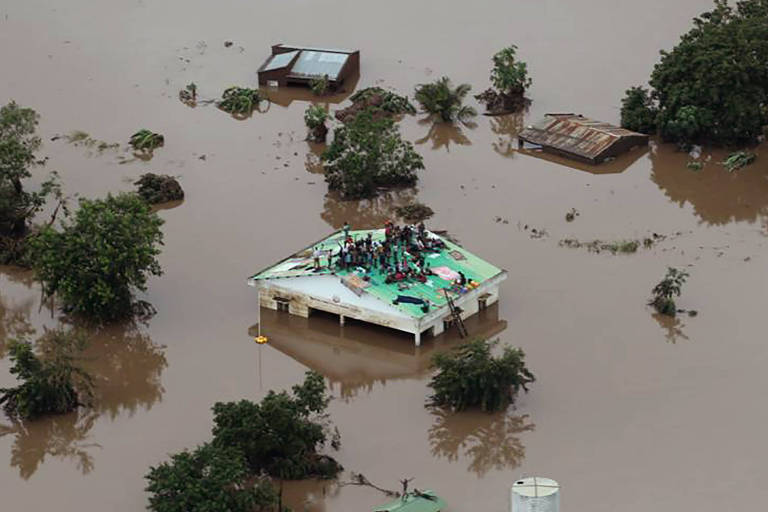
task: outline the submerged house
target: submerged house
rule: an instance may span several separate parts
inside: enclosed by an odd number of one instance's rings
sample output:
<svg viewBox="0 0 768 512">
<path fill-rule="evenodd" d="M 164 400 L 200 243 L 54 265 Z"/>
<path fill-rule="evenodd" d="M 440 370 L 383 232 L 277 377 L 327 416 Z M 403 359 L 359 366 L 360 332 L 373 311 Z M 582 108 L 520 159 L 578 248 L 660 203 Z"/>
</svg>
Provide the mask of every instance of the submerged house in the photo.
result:
<svg viewBox="0 0 768 512">
<path fill-rule="evenodd" d="M 559 155 L 589 164 L 598 164 L 615 157 L 635 147 L 648 145 L 649 136 L 575 114 L 548 114 L 541 121 L 524 129 L 518 136 L 518 143 L 521 148 L 527 143 L 541 148 L 545 152 Z"/>
<path fill-rule="evenodd" d="M 304 47 L 282 44 L 272 45 L 272 53 L 258 70 L 258 85 L 283 87 L 289 85 L 298 85 L 309 86 L 313 80 L 328 77 L 330 89 L 337 89 L 346 79 L 359 73 L 360 61 L 360 50 L 325 49 L 321 48 Z"/>
<path fill-rule="evenodd" d="M 415 279 L 392 281 L 378 268 L 368 270 L 358 266 L 343 268 L 335 263 L 337 254 L 345 237 L 342 232 L 336 232 L 249 278 L 248 284 L 259 289 L 259 303 L 265 307 L 308 318 L 314 311 L 322 311 L 338 315 L 341 325 L 349 318 L 414 334 L 415 345 L 420 346 L 422 333 L 436 336 L 452 325 L 456 325 L 460 332 L 465 328 L 463 320 L 483 310 L 498 300 L 500 284 L 507 278 L 507 272 L 483 260 L 456 244 L 427 230 L 425 234 L 440 248 L 429 252 L 424 259 L 430 271 L 423 281 Z M 350 231 L 349 236 L 356 239 L 371 237 L 375 243 L 385 240 L 385 229 Z M 321 253 L 320 268 L 315 268 L 314 255 Z M 467 281 L 463 286 L 457 282 L 463 274 Z"/>
</svg>

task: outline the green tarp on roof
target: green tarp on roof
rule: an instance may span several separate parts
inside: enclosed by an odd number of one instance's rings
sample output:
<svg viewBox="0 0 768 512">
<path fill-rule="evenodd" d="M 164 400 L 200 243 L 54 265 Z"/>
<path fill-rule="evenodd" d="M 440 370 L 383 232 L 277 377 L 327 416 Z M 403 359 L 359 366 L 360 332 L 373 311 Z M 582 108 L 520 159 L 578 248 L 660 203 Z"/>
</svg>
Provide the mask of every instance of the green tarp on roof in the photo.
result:
<svg viewBox="0 0 768 512">
<path fill-rule="evenodd" d="M 500 274 L 502 270 L 476 256 L 460 246 L 431 232 L 429 235 L 442 240 L 446 247 L 438 253 L 428 254 L 425 259 L 432 271 L 439 275 L 431 275 L 424 284 L 414 280 L 406 281 L 408 289 L 400 289 L 399 283 L 385 284 L 386 275 L 378 267 L 368 272 L 361 268 L 344 270 L 336 267 L 329 268 L 327 257 L 321 259 L 322 268 L 318 271 L 314 270 L 312 254 L 315 247 L 319 247 L 323 251 L 332 251 L 334 255 L 338 252 L 344 236 L 342 232 L 336 232 L 326 238 L 317 242 L 288 258 L 252 276 L 252 280 L 268 280 L 292 277 L 304 277 L 333 274 L 343 279 L 369 278 L 363 291 L 370 294 L 414 318 L 420 318 L 428 314 L 417 304 L 400 303 L 395 305 L 391 302 L 400 295 L 422 299 L 430 304 L 430 309 L 443 307 L 447 303 L 443 290 L 447 288 L 452 297 L 457 297 L 460 292 L 452 282 L 452 277 L 461 271 L 468 280 L 480 284 Z M 385 237 L 383 229 L 350 231 L 350 236 L 356 239 L 365 238 L 370 233 L 374 241 L 382 241 Z"/>
<path fill-rule="evenodd" d="M 436 496 L 434 492 L 429 490 L 418 493 L 407 493 L 405 497 L 399 498 L 391 502 L 386 505 L 375 508 L 373 512 L 439 512 L 447 505 L 442 499 Z"/>
</svg>

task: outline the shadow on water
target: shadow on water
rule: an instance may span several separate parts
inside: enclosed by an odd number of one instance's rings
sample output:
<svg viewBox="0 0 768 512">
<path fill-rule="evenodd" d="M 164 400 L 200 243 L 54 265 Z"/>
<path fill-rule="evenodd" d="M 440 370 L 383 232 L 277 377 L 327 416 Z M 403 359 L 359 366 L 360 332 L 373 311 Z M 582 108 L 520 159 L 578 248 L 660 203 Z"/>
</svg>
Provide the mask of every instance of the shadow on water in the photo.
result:
<svg viewBox="0 0 768 512">
<path fill-rule="evenodd" d="M 343 200 L 334 192 L 326 193 L 324 207 L 321 218 L 335 229 L 340 229 L 346 221 L 353 225 L 353 229 L 370 229 L 383 227 L 385 221 L 396 217 L 394 211 L 396 207 L 405 205 L 414 202 L 418 194 L 418 188 L 407 188 L 403 189 L 392 189 L 383 191 L 377 196 L 369 199 L 355 200 Z"/>
<path fill-rule="evenodd" d="M 428 374 L 433 354 L 455 347 L 463 341 L 454 329 L 450 329 L 439 336 L 424 340 L 420 347 L 415 347 L 411 334 L 348 319 L 343 327 L 339 325 L 338 316 L 315 311 L 308 319 L 263 308 L 261 314 L 262 326 L 261 332 L 269 337 L 269 345 L 304 365 L 322 374 L 330 381 L 331 387 L 342 399 L 349 401 L 361 394 L 370 392 L 376 384 L 385 384 L 388 380 L 418 378 Z M 470 337 L 491 338 L 506 329 L 506 321 L 498 319 L 498 304 L 494 305 L 465 321 Z M 256 326 L 249 328 L 249 334 L 255 335 Z"/>
<path fill-rule="evenodd" d="M 672 317 L 658 313 L 654 313 L 652 316 L 654 319 L 665 332 L 665 338 L 668 343 L 676 344 L 678 340 L 684 341 L 688 341 L 689 337 L 684 333 L 683 329 L 685 325 L 680 319 L 679 317 Z"/>
<path fill-rule="evenodd" d="M 691 160 L 687 153 L 676 151 L 674 146 L 666 144 L 653 147 L 650 156 L 652 167 L 651 179 L 664 193 L 670 200 L 682 207 L 690 203 L 695 214 L 705 223 L 712 225 L 724 225 L 731 222 L 746 221 L 752 223 L 768 218 L 768 166 L 765 161 L 766 156 L 759 157 L 754 164 L 730 173 L 719 163 L 727 156 L 725 151 L 718 151 L 713 153 L 709 162 L 699 171 L 690 170 L 685 165 Z"/>
<path fill-rule="evenodd" d="M 30 337 L 36 331 L 29 320 L 35 301 L 30 298 L 25 299 L 18 303 L 13 303 L 7 298 L 0 294 L 0 359 L 5 358 L 5 353 L 7 341 L 11 339 Z M 14 276 L 3 271 L 3 275 L 7 277 Z"/>
<path fill-rule="evenodd" d="M 360 74 L 356 74 L 346 79 L 341 89 L 335 93 L 323 96 L 318 96 L 313 93 L 309 87 L 296 86 L 273 88 L 262 87 L 261 91 L 265 93 L 271 102 L 281 107 L 289 107 L 294 101 L 319 104 L 325 106 L 327 110 L 331 105 L 337 105 L 343 102 L 353 93 L 356 88 L 360 78 Z"/>
<path fill-rule="evenodd" d="M 475 411 L 467 411 L 456 413 L 442 409 L 436 409 L 432 411 L 435 421 L 428 433 L 432 454 L 437 457 L 443 457 L 454 463 L 460 456 L 470 461 L 467 469 L 481 477 L 491 470 L 510 470 L 519 466 L 525 458 L 525 448 L 520 439 L 522 433 L 534 430 L 535 425 L 531 423 L 528 415 L 510 416 L 505 413 L 491 414 Z"/>
<path fill-rule="evenodd" d="M 329 510 L 326 505 L 326 499 L 337 496 L 341 488 L 338 482 L 323 480 L 300 480 L 298 481 L 287 481 L 283 482 L 283 504 L 298 512 L 325 512 Z"/>
<path fill-rule="evenodd" d="M 471 145 L 471 141 L 466 135 L 461 125 L 457 123 L 439 122 L 433 122 L 430 118 L 419 120 L 419 125 L 429 125 L 429 130 L 425 136 L 414 141 L 416 145 L 422 145 L 428 142 L 432 144 L 431 150 L 439 150 L 443 148 L 449 153 L 451 144 L 459 146 L 466 146 Z M 467 128 L 472 129 L 478 125 L 473 124 L 464 124 L 463 126 Z"/>
<path fill-rule="evenodd" d="M 517 135 L 524 129 L 524 121 L 527 110 L 516 113 L 489 117 L 490 125 L 492 132 L 498 137 L 490 144 L 495 152 L 505 157 L 514 157 L 517 152 Z"/>
</svg>

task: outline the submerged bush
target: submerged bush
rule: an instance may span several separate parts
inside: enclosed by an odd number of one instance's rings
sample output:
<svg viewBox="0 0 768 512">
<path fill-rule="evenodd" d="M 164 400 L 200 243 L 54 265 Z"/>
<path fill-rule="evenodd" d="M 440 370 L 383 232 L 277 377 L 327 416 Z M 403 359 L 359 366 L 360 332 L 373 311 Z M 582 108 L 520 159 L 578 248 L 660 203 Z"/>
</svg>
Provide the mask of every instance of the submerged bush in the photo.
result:
<svg viewBox="0 0 768 512">
<path fill-rule="evenodd" d="M 437 371 L 429 385 L 435 391 L 431 398 L 433 405 L 448 406 L 458 411 L 477 406 L 484 411 L 497 411 L 505 408 L 513 401 L 520 390 L 528 391 L 527 385 L 535 381 L 535 377 L 524 364 L 524 352 L 520 348 L 504 347 L 502 355 L 498 357 L 492 356 L 492 350 L 499 341 L 474 340 L 450 352 L 438 354 L 433 357 L 433 366 Z"/>
<path fill-rule="evenodd" d="M 155 149 L 164 145 L 164 136 L 146 129 L 142 129 L 131 136 L 129 143 L 135 151 L 150 153 Z"/>
<path fill-rule="evenodd" d="M 262 95 L 258 89 L 253 89 L 238 87 L 230 87 L 223 92 L 221 100 L 217 102 L 218 108 L 237 117 L 248 117 L 258 108 L 261 102 L 269 100 Z"/>
<path fill-rule="evenodd" d="M 22 383 L 12 388 L 0 388 L 0 402 L 9 416 L 17 416 L 27 420 L 48 414 L 61 414 L 69 412 L 81 405 L 88 405 L 92 396 L 93 382 L 91 376 L 78 365 L 79 354 L 85 346 L 85 340 L 78 335 L 60 330 L 56 330 L 49 333 L 40 340 L 43 349 L 41 354 L 36 354 L 31 343 L 23 341 L 12 341 L 8 347 L 12 365 L 9 371 Z"/>
<path fill-rule="evenodd" d="M 172 456 L 170 461 L 151 468 L 145 477 L 149 483 L 145 490 L 151 494 L 149 509 L 155 512 L 212 512 L 216 511 L 239 512 L 270 512 L 278 502 L 278 496 L 268 478 L 255 478 L 250 475 L 243 454 L 235 448 L 223 447 L 205 443 L 191 452 L 185 450 Z"/>
<path fill-rule="evenodd" d="M 689 275 L 687 272 L 669 267 L 663 280 L 658 283 L 652 290 L 653 297 L 649 304 L 656 309 L 658 313 L 669 316 L 676 316 L 677 309 L 674 297 L 681 295 L 681 288 L 686 281 Z"/>
<path fill-rule="evenodd" d="M 722 163 L 728 172 L 732 172 L 752 164 L 756 160 L 756 156 L 754 153 L 746 151 L 738 151 L 740 152 L 731 153 Z"/>
<path fill-rule="evenodd" d="M 629 130 L 645 134 L 654 134 L 656 131 L 656 119 L 658 112 L 649 94 L 648 90 L 642 87 L 633 87 L 626 91 L 626 94 L 622 101 L 621 114 L 621 126 Z"/>
<path fill-rule="evenodd" d="M 292 393 L 271 391 L 258 403 L 242 400 L 238 402 L 216 403 L 213 408 L 214 416 L 214 446 L 235 448 L 243 453 L 251 473 L 265 472 L 272 476 L 283 479 L 324 478 L 333 478 L 342 468 L 333 458 L 319 454 L 318 450 L 327 442 L 329 433 L 326 411 L 329 400 L 322 375 L 313 372 L 307 372 L 304 384 L 293 386 Z M 339 440 L 333 439 L 331 443 L 336 447 Z"/>
<path fill-rule="evenodd" d="M 322 156 L 327 182 L 330 190 L 339 190 L 343 198 L 350 199 L 374 196 L 378 187 L 409 186 L 415 184 L 417 180 L 416 171 L 424 168 L 423 159 L 413 148 L 412 144 L 401 139 L 398 128 L 391 119 L 383 118 L 375 119 L 370 112 L 363 111 L 351 122 L 334 129 L 334 140 Z"/>
<path fill-rule="evenodd" d="M 32 266 L 42 285 L 43 294 L 48 297 L 55 295 L 63 302 L 65 310 L 100 321 L 113 321 L 133 314 L 133 290 L 145 291 L 148 276 L 162 274 L 157 257 L 162 240 L 161 226 L 163 222 L 156 214 L 151 212 L 147 203 L 135 194 L 123 193 L 116 196 L 108 195 L 106 199 L 91 200 L 81 199 L 79 208 L 72 219 L 64 222 L 60 231 L 50 226 L 43 228 L 30 244 Z"/>
<path fill-rule="evenodd" d="M 152 173 L 144 173 L 134 184 L 138 186 L 137 192 L 139 196 L 150 204 L 156 204 L 180 200 L 184 199 L 184 193 L 178 181 L 175 177 L 168 175 L 160 175 Z"/>
<path fill-rule="evenodd" d="M 463 105 L 464 100 L 471 89 L 470 84 L 462 84 L 454 88 L 448 77 L 442 77 L 434 82 L 417 85 L 414 97 L 425 113 L 438 116 L 443 122 L 464 121 L 478 114 L 473 107 Z"/>
<path fill-rule="evenodd" d="M 489 114 L 500 114 L 519 111 L 531 102 L 525 98 L 525 93 L 532 83 L 532 79 L 528 75 L 527 64 L 517 59 L 517 48 L 514 44 L 497 52 L 492 58 L 493 64 L 490 79 L 493 87 L 474 97 L 485 104 Z"/>
<path fill-rule="evenodd" d="M 670 52 L 662 51 L 660 62 L 655 66 L 650 79 L 652 105 L 642 96 L 637 88 L 630 89 L 626 98 L 628 127 L 637 126 L 650 127 L 655 124 L 664 140 L 677 143 L 684 147 L 702 143 L 729 145 L 756 142 L 768 123 L 768 3 L 764 0 L 742 0 L 731 6 L 727 2 L 718 0 L 712 10 L 693 20 L 694 26 Z"/>
<path fill-rule="evenodd" d="M 434 212 L 430 207 L 421 203 L 418 202 L 397 207 L 395 209 L 396 214 L 401 217 L 406 221 L 411 223 L 423 221 L 433 216 Z"/>
<path fill-rule="evenodd" d="M 324 143 L 327 137 L 328 129 L 325 123 L 329 116 L 327 110 L 320 105 L 311 104 L 307 108 L 304 115 L 305 124 L 309 128 L 310 132 L 307 139 L 315 142 Z"/>
<path fill-rule="evenodd" d="M 313 93 L 317 96 L 324 96 L 330 92 L 330 83 L 329 76 L 326 74 L 321 77 L 312 79 L 310 81 L 310 88 Z"/>
</svg>

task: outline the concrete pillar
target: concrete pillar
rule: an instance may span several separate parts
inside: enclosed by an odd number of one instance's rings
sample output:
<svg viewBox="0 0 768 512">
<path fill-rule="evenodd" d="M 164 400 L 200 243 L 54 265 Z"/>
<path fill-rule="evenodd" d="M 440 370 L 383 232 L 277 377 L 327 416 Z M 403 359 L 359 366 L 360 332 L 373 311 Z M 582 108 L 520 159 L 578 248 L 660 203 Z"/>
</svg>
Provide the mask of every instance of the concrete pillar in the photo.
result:
<svg viewBox="0 0 768 512">
<path fill-rule="evenodd" d="M 421 340 L 421 332 L 416 332 L 414 335 L 415 346 L 418 347 L 420 346 Z"/>
<path fill-rule="evenodd" d="M 343 315 L 339 315 L 339 322 L 341 326 L 344 326 L 345 322 L 345 316 Z"/>
</svg>

